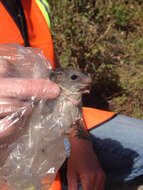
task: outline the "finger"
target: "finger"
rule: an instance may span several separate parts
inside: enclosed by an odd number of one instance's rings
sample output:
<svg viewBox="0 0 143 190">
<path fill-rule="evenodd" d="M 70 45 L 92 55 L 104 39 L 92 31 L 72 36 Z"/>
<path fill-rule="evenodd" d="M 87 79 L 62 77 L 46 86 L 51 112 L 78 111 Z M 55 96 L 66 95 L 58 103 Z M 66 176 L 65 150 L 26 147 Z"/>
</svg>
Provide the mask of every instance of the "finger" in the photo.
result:
<svg viewBox="0 0 143 190">
<path fill-rule="evenodd" d="M 10 115 L 15 112 L 15 113 L 19 111 L 19 110 L 23 108 L 23 109 L 29 109 L 29 104 L 31 103 L 27 102 L 23 102 L 19 100 L 15 99 L 1 98 L 0 99 L 0 118 L 3 118 L 7 116 L 8 115 Z M 28 110 L 27 111 L 26 113 L 29 114 Z"/>
<path fill-rule="evenodd" d="M 0 144 L 6 144 L 11 142 L 11 140 L 15 139 L 19 133 L 20 134 L 22 131 L 23 121 L 24 120 L 17 115 L 19 114 L 15 115 L 17 114 L 14 115 L 10 117 L 6 117 L 1 120 L 0 121 Z"/>
<path fill-rule="evenodd" d="M 9 71 L 9 66 L 8 61 L 4 60 L 5 59 L 0 59 L 0 77 L 4 77 L 7 76 L 7 75 Z"/>
<path fill-rule="evenodd" d="M 29 104 L 30 105 L 25 107 L 27 108 L 22 107 L 24 108 L 19 109 L 19 111 L 8 116 L 0 120 L 0 143 L 6 142 L 4 141 L 8 142 L 13 138 L 17 136 L 17 134 L 22 133 L 24 128 L 24 122 L 26 117 L 27 119 L 27 114 L 28 116 L 32 109 L 32 106 Z"/>
<path fill-rule="evenodd" d="M 68 190 L 78 190 L 78 182 L 76 178 L 77 177 L 70 177 L 72 178 L 68 179 Z"/>
<path fill-rule="evenodd" d="M 99 188 L 100 190 L 104 190 L 105 188 L 105 183 L 101 183 L 101 184 Z"/>
<path fill-rule="evenodd" d="M 2 59 L 0 57 L 0 76 L 1 78 L 5 78 L 8 77 L 6 78 L 10 77 L 8 78 L 13 77 L 20 77 L 20 74 L 18 68 L 17 70 L 17 66 L 16 66 L 11 62 L 6 61 L 8 60 Z M 20 67 L 22 71 L 23 72 L 24 72 L 23 68 Z"/>
<path fill-rule="evenodd" d="M 95 182 L 88 179 L 88 176 L 87 179 L 82 179 L 81 182 L 82 186 L 82 190 L 88 190 L 86 189 L 95 190 L 99 190 L 101 189 L 97 189 L 95 185 Z"/>
<path fill-rule="evenodd" d="M 103 174 L 99 181 L 101 182 L 99 183 L 98 181 L 98 185 L 97 183 L 98 186 L 98 189 L 103 190 L 105 189 L 105 182 L 106 178 L 104 174 Z"/>
<path fill-rule="evenodd" d="M 75 171 L 74 173 L 71 169 L 68 168 L 67 176 L 68 186 L 68 190 L 78 190 L 78 179 L 76 173 L 75 175 Z"/>
<path fill-rule="evenodd" d="M 60 88 L 54 83 L 48 80 L 40 79 L 27 79 L 9 78 L 0 78 L 0 97 L 4 98 L 7 97 L 17 98 L 21 99 L 22 97 L 23 99 L 30 98 L 34 97 L 32 98 L 44 99 L 44 98 L 48 99 L 55 98 L 59 95 L 60 91 Z"/>
<path fill-rule="evenodd" d="M 104 190 L 105 183 L 106 177 L 106 176 L 103 170 L 101 169 L 102 168 L 98 169 L 98 175 L 96 176 L 95 185 L 97 189 L 98 190 L 98 189 L 103 190 Z"/>
<path fill-rule="evenodd" d="M 105 179 L 104 175 L 101 175 L 103 174 L 99 172 L 97 176 L 95 176 L 95 180 L 92 180 L 92 183 L 94 187 L 93 190 L 104 190 L 105 184 Z"/>
</svg>

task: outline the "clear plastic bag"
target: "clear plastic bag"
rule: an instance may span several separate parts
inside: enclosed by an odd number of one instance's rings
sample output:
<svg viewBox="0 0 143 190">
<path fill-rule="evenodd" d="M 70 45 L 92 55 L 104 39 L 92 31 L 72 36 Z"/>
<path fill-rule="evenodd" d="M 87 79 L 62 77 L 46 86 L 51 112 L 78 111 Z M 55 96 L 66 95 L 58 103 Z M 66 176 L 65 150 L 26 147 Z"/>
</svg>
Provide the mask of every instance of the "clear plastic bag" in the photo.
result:
<svg viewBox="0 0 143 190">
<path fill-rule="evenodd" d="M 52 71 L 51 65 L 38 49 L 32 48 L 27 48 L 14 44 L 8 44 L 4 45 L 0 45 L 0 185 L 8 184 L 11 190 L 42 190 L 46 185 L 46 189 L 50 186 L 53 181 L 58 170 L 68 155 L 65 149 L 64 140 L 70 132 L 73 125 L 79 120 L 80 128 L 83 125 L 81 113 L 81 97 L 82 93 L 87 92 L 87 87 L 91 83 L 91 79 L 80 72 L 70 69 L 60 68 Z M 50 81 L 50 80 L 57 84 L 61 90 L 60 95 L 54 99 L 49 99 L 45 96 L 39 96 L 39 86 L 43 93 L 46 93 L 47 87 L 43 85 L 43 81 Z M 27 96 L 25 92 L 24 93 L 25 84 L 29 84 L 28 89 L 31 93 L 33 89 L 32 84 L 35 80 L 40 81 L 42 85 L 36 86 L 34 91 Z M 46 175 L 46 183 L 42 184 L 42 180 Z M 2 90 L 6 83 L 8 89 Z M 24 79 L 26 82 L 22 83 Z"/>
<path fill-rule="evenodd" d="M 4 97 L 1 91 L 0 105 L 8 106 L 12 101 L 15 111 L 16 112 L 8 111 L 5 114 L 3 109 L 1 112 L 0 127 L 0 187 L 3 185 L 8 184 L 11 190 L 38 190 L 42 189 L 42 180 L 46 175 L 47 182 L 46 187 L 50 186 L 54 179 L 57 171 L 64 161 L 67 155 L 64 144 L 64 136 L 61 132 L 61 129 L 56 127 L 62 125 L 62 118 L 52 119 L 56 117 L 52 112 L 54 103 L 55 100 L 37 99 L 37 95 L 33 94 L 30 98 L 24 97 L 17 101 L 16 97 Z M 3 45 L 0 45 L 0 79 L 19 81 L 24 78 L 32 80 L 33 78 L 50 80 L 48 78 L 51 69 L 51 65 L 38 49 L 32 48 L 27 48 L 14 44 L 7 44 Z M 4 115 L 1 115 L 3 111 Z M 21 103 L 19 107 L 19 102 Z"/>
</svg>

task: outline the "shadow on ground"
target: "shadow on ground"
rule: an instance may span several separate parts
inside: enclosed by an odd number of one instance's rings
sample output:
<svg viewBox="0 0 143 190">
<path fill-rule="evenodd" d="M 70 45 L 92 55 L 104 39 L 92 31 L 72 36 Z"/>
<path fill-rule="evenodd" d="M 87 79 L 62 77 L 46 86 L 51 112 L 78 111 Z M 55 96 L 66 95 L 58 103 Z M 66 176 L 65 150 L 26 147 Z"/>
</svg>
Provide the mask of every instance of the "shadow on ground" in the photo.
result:
<svg viewBox="0 0 143 190">
<path fill-rule="evenodd" d="M 90 94 L 87 94 L 83 95 L 83 105 L 86 106 L 90 107 L 94 107 L 105 110 L 109 110 L 109 100 L 113 99 L 115 97 L 119 96 L 123 93 L 125 93 L 125 91 L 119 84 L 119 75 L 111 70 L 109 70 L 105 68 L 96 76 L 96 74 L 92 77 L 93 81 L 93 83 L 91 87 L 91 91 Z"/>
</svg>

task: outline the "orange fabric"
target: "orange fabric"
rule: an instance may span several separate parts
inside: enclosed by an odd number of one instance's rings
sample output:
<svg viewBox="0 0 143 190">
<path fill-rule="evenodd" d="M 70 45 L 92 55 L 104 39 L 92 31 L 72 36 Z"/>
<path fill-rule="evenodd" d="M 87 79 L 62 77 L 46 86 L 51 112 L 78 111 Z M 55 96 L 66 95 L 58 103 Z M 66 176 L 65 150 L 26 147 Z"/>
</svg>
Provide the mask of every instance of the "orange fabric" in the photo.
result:
<svg viewBox="0 0 143 190">
<path fill-rule="evenodd" d="M 107 111 L 100 110 L 95 108 L 92 108 L 84 107 L 82 111 L 85 124 L 88 130 L 91 129 L 96 126 L 111 118 L 115 115 L 115 113 Z"/>
<path fill-rule="evenodd" d="M 17 26 L 13 20 L 10 15 L 4 7 L 2 3 L 1 2 L 0 0 L 0 26 L 1 24 L 0 29 L 0 44 L 11 43 L 17 43 L 23 45 L 24 45 L 24 41 L 18 28 L 17 27 Z"/>
<path fill-rule="evenodd" d="M 31 47 L 33 47 L 41 49 L 46 57 L 49 59 L 54 69 L 54 51 L 52 39 L 49 28 L 48 24 L 46 22 L 44 17 L 36 3 L 35 0 L 22 0 L 22 4 L 23 6 L 27 24 L 29 41 Z M 0 32 L 0 44 L 9 43 L 16 43 L 22 45 L 24 45 L 24 41 L 20 32 L 20 31 L 8 12 L 7 11 L 1 2 L 0 3 L 0 19 L 1 23 Z"/>
<path fill-rule="evenodd" d="M 49 189 L 46 187 L 46 185 L 48 181 L 49 180 L 45 178 L 47 177 L 44 178 L 42 182 L 43 186 L 42 190 L 57 190 L 62 190 L 62 184 L 61 186 L 60 176 L 58 172 L 57 175 L 53 183 L 50 187 Z"/>
<path fill-rule="evenodd" d="M 54 67 L 54 51 L 52 39 L 49 28 L 48 24 L 47 24 L 45 19 L 39 8 L 36 3 L 35 0 L 22 0 L 24 11 L 26 18 L 28 31 L 28 35 L 30 40 L 30 46 L 38 48 L 42 50 L 43 50 L 44 55 L 49 59 L 53 67 Z"/>
</svg>

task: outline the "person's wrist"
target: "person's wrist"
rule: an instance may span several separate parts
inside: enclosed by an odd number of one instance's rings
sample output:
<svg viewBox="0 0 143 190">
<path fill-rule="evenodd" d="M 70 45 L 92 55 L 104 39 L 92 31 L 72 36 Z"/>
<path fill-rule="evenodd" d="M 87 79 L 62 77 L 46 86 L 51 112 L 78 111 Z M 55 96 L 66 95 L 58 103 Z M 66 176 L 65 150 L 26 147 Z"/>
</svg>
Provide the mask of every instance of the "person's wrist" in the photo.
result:
<svg viewBox="0 0 143 190">
<path fill-rule="evenodd" d="M 73 136 L 69 138 L 70 145 L 71 149 L 71 153 L 75 152 L 73 153 L 78 152 L 80 154 L 86 153 L 89 154 L 89 153 L 93 153 L 93 147 L 92 142 L 87 140 L 78 138 L 79 137 L 73 137 Z"/>
</svg>

